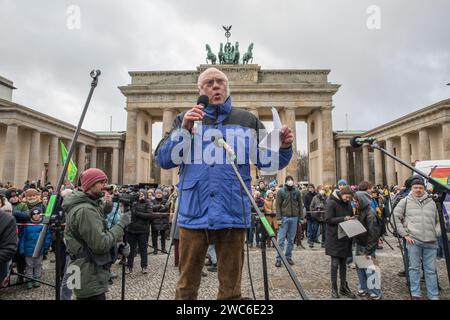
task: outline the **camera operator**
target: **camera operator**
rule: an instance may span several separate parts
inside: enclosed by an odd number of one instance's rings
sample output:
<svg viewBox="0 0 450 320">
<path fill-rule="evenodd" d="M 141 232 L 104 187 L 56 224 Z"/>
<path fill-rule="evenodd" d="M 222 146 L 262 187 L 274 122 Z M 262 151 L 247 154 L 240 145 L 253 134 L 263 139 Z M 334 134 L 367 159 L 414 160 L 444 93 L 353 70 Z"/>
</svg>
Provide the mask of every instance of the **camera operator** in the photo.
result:
<svg viewBox="0 0 450 320">
<path fill-rule="evenodd" d="M 123 213 L 118 224 L 108 230 L 106 226 L 104 208 L 108 205 L 102 206 L 101 201 L 102 195 L 108 202 L 109 194 L 104 195 L 103 191 L 108 179 L 106 175 L 101 169 L 91 168 L 81 174 L 80 179 L 82 191 L 74 191 L 64 199 L 62 207 L 66 213 L 66 226 L 64 234 L 68 252 L 70 256 L 70 266 L 75 266 L 79 268 L 80 276 L 80 286 L 74 289 L 75 296 L 80 300 L 106 300 L 105 294 L 108 290 L 108 283 L 111 264 L 116 260 L 116 244 L 121 241 L 125 228 L 131 223 L 131 214 Z"/>
<path fill-rule="evenodd" d="M 129 243 L 131 252 L 127 261 L 127 272 L 132 274 L 133 268 L 133 264 L 137 246 L 138 246 L 141 259 L 141 271 L 143 274 L 147 274 L 148 260 L 147 249 L 150 230 L 150 224 L 152 209 L 151 203 L 146 197 L 145 191 L 140 191 L 137 201 L 131 210 L 132 220 L 131 224 L 128 226 L 126 234 L 128 243 Z"/>
<path fill-rule="evenodd" d="M 167 253 L 165 246 L 166 246 L 166 232 L 169 228 L 169 205 L 165 199 L 164 199 L 162 190 L 158 189 L 155 192 L 155 198 L 152 202 L 153 207 L 153 211 L 151 223 L 152 229 L 152 245 L 154 249 L 153 254 L 157 254 L 158 248 L 158 236 L 161 235 L 161 250 L 163 253 Z"/>
</svg>

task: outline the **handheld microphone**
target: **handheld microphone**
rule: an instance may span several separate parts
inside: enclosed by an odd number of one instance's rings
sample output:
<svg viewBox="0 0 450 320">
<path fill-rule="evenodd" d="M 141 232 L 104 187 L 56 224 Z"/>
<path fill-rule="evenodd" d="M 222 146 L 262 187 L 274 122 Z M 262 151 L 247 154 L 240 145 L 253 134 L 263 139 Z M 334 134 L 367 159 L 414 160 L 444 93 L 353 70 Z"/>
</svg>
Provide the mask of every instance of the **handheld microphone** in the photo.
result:
<svg viewBox="0 0 450 320">
<path fill-rule="evenodd" d="M 197 105 L 201 105 L 205 108 L 208 106 L 209 102 L 209 97 L 205 95 L 200 95 L 202 96 L 199 96 L 197 101 Z M 202 121 L 196 120 L 198 121 L 194 121 L 194 124 L 192 130 L 193 135 L 195 135 L 197 132 L 199 126 L 201 125 Z"/>
<path fill-rule="evenodd" d="M 361 147 L 364 143 L 369 143 L 371 144 L 377 140 L 375 137 L 370 137 L 362 138 L 359 136 L 355 136 L 350 140 L 350 144 L 353 148 L 357 148 Z"/>
<path fill-rule="evenodd" d="M 234 161 L 236 160 L 236 156 L 234 151 L 232 147 L 226 143 L 226 142 L 223 137 L 216 137 L 214 140 L 214 144 L 220 148 L 223 148 L 225 151 L 230 157 L 232 161 Z"/>
</svg>

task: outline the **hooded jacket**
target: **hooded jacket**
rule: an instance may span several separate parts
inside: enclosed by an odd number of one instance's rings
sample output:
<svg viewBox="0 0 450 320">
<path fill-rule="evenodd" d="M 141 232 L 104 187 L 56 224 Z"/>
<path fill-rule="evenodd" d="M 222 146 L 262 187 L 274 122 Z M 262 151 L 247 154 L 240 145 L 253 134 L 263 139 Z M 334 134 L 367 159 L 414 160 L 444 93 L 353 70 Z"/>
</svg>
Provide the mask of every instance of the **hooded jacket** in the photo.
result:
<svg viewBox="0 0 450 320">
<path fill-rule="evenodd" d="M 250 159 L 259 169 L 270 168 L 277 170 L 286 167 L 292 156 L 292 147 L 284 149 L 280 148 L 279 152 L 272 154 L 268 151 L 259 149 L 258 131 L 265 128 L 260 120 L 251 113 L 241 109 L 232 107 L 232 100 L 229 96 L 223 105 L 209 105 L 203 110 L 206 114 L 198 131 L 192 136 L 180 138 L 180 130 L 184 113 L 178 114 L 174 121 L 172 128 L 159 143 L 155 153 L 156 162 L 164 169 L 170 169 L 176 167 L 181 163 L 173 163 L 172 152 L 181 156 L 188 160 L 181 165 L 179 189 L 180 193 L 178 223 L 180 227 L 191 229 L 249 228 L 251 224 L 251 203 L 245 192 L 241 190 L 240 183 L 223 150 L 211 143 L 212 137 L 204 133 L 221 135 L 226 138 L 227 142 L 234 150 L 238 159 L 238 169 L 248 189 L 251 190 Z M 201 154 L 213 154 L 217 153 L 216 157 L 220 160 L 221 164 L 203 159 Z"/>
<path fill-rule="evenodd" d="M 375 210 L 371 205 L 371 196 L 367 192 L 359 191 L 355 194 L 359 201 L 359 205 L 357 219 L 364 227 L 368 231 L 355 237 L 356 242 L 358 245 L 366 247 L 365 255 L 370 255 L 376 250 L 377 246 L 381 233 L 381 226 L 377 218 L 377 214 Z"/>
<path fill-rule="evenodd" d="M 71 258 L 70 265 L 78 267 L 81 273 L 80 289 L 73 289 L 77 298 L 86 298 L 102 294 L 108 290 L 108 281 L 110 277 L 109 267 L 100 266 L 93 262 L 84 252 L 85 244 L 94 255 L 101 255 L 109 253 L 121 239 L 123 235 L 123 228 L 119 225 L 115 225 L 109 230 L 107 229 L 104 212 L 100 200 L 93 200 L 86 193 L 79 191 L 73 191 L 70 195 L 66 196 L 63 201 L 62 207 L 66 213 L 66 226 L 64 234 L 67 250 Z"/>
</svg>

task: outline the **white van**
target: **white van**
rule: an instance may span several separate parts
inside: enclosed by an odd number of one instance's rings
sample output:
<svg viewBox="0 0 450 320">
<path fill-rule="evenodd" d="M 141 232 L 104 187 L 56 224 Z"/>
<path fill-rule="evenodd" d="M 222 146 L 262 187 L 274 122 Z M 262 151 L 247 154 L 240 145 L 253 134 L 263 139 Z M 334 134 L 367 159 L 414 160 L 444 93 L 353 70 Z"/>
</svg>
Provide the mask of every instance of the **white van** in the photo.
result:
<svg viewBox="0 0 450 320">
<path fill-rule="evenodd" d="M 417 161 L 415 164 L 415 168 L 432 177 L 441 182 L 442 184 L 450 186 L 450 160 L 429 160 L 427 161 Z"/>
</svg>

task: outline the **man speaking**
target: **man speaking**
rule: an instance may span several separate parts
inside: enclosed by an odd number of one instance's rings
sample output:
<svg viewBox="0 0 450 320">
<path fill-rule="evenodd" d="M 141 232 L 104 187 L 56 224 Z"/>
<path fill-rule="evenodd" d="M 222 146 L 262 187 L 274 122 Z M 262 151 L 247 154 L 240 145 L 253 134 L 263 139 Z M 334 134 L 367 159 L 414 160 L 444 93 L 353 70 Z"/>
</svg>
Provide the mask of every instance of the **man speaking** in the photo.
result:
<svg viewBox="0 0 450 320">
<path fill-rule="evenodd" d="M 180 192 L 178 222 L 179 228 L 180 275 L 176 291 L 176 299 L 197 299 L 201 276 L 208 245 L 214 243 L 217 255 L 219 287 L 217 298 L 221 300 L 241 299 L 241 283 L 244 254 L 245 230 L 251 226 L 251 204 L 224 153 L 214 142 L 217 138 L 226 138 L 226 142 L 232 147 L 237 157 L 237 166 L 249 190 L 251 186 L 250 160 L 261 169 L 279 170 L 287 166 L 292 156 L 292 143 L 294 138 L 291 130 L 286 125 L 281 128 L 277 151 L 258 148 L 259 138 L 251 139 L 265 128 L 262 122 L 252 114 L 232 106 L 227 75 L 215 68 L 209 68 L 200 74 L 197 85 L 201 96 L 198 103 L 191 109 L 178 115 L 174 120 L 171 131 L 166 133 L 155 151 L 156 160 L 163 169 L 170 169 L 180 165 L 181 169 L 179 186 Z M 180 131 L 190 139 L 180 139 Z M 182 164 L 175 157 L 183 156 Z"/>
</svg>

